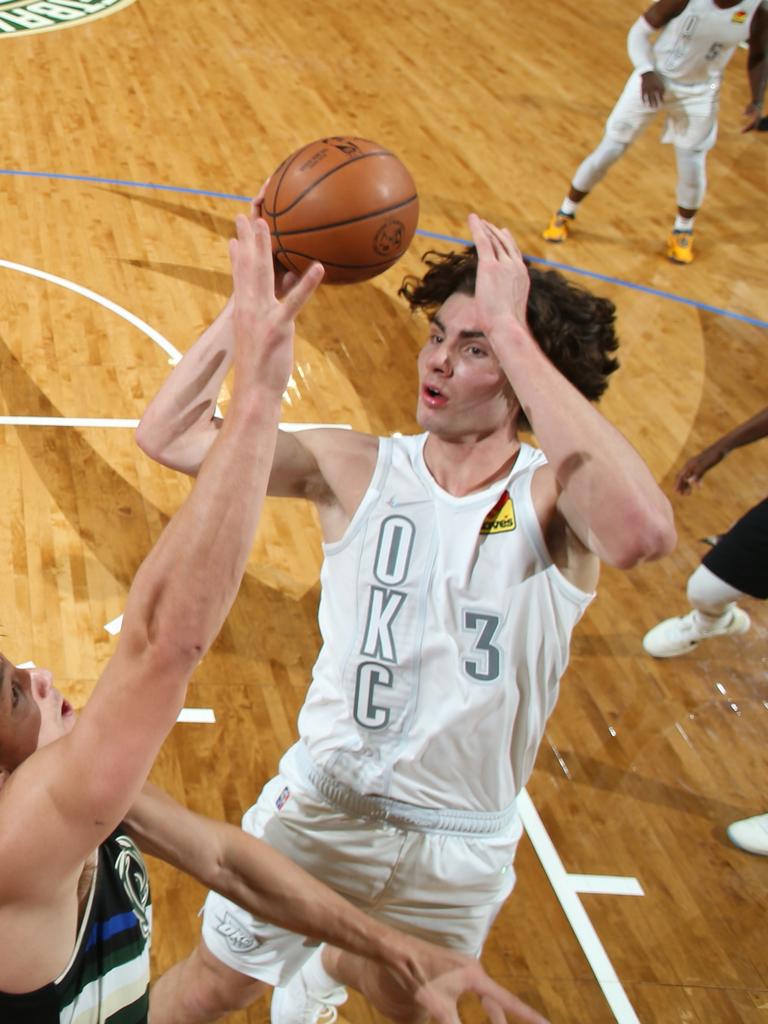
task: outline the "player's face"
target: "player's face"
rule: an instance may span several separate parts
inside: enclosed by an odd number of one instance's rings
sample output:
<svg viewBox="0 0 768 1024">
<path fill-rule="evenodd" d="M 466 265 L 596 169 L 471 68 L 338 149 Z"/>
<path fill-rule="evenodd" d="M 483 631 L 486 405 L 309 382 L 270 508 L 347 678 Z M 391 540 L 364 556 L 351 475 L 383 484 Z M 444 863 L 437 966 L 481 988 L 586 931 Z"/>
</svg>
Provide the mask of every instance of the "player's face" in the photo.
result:
<svg viewBox="0 0 768 1024">
<path fill-rule="evenodd" d="M 440 436 L 470 438 L 474 436 L 482 437 L 499 430 L 509 431 L 518 406 L 510 385 L 486 337 L 477 326 L 476 299 L 472 296 L 454 292 L 431 320 L 429 337 L 418 357 L 419 387 L 417 419 L 421 427 Z"/>
<path fill-rule="evenodd" d="M 1 768 L 11 772 L 36 750 L 54 741 L 70 731 L 75 721 L 75 711 L 54 687 L 51 672 L 40 668 L 19 669 L 0 653 L 0 752 L 2 756 Z"/>
</svg>

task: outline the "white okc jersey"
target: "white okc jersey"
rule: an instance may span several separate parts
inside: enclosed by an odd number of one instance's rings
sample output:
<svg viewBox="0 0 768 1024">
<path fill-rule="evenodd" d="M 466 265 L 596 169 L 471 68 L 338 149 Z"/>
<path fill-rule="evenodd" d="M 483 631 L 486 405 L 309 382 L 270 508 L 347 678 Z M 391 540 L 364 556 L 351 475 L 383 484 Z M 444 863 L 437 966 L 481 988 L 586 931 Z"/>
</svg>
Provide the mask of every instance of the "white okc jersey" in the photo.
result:
<svg viewBox="0 0 768 1024">
<path fill-rule="evenodd" d="M 655 68 L 662 76 L 676 83 L 695 85 L 713 79 L 718 80 L 738 44 L 748 39 L 752 17 L 762 0 L 746 0 L 734 7 L 722 10 L 711 0 L 690 0 L 683 12 L 662 28 L 653 45 Z"/>
<path fill-rule="evenodd" d="M 456 498 L 439 487 L 424 464 L 425 435 L 381 439 L 373 479 L 342 540 L 325 546 L 319 619 L 323 642 L 298 728 L 315 766 L 360 793 L 385 797 L 422 807 L 494 813 L 509 808 L 529 775 L 567 663 L 571 631 L 593 597 L 570 584 L 550 560 L 532 502 L 530 481 L 546 460 L 542 452 L 524 443 L 509 476 L 478 493 Z"/>
</svg>

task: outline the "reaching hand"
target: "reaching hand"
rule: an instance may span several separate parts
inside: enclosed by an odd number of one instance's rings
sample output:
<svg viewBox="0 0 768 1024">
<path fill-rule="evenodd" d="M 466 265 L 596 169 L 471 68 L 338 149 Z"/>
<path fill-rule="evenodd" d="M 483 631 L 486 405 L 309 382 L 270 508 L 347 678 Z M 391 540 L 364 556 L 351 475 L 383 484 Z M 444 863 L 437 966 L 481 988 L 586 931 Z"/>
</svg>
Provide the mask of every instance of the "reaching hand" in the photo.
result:
<svg viewBox="0 0 768 1024">
<path fill-rule="evenodd" d="M 403 933 L 398 938 L 396 963 L 384 969 L 378 964 L 363 975 L 361 989 L 368 999 L 387 1017 L 394 1020 L 417 1018 L 420 1009 L 438 1024 L 461 1024 L 458 1007 L 461 997 L 471 993 L 479 997 L 491 1024 L 506 1024 L 509 1020 L 523 1024 L 547 1024 L 546 1019 L 507 990 L 489 978 L 479 961 L 470 956 L 429 943 Z"/>
<path fill-rule="evenodd" d="M 257 218 L 253 222 L 243 215 L 236 218 L 237 238 L 230 241 L 229 248 L 233 273 L 236 382 L 239 377 L 244 387 L 257 382 L 283 392 L 291 372 L 293 363 L 294 319 L 322 279 L 323 269 L 321 264 L 313 263 L 280 302 L 275 294 L 275 280 L 269 231 L 265 221 Z"/>
<path fill-rule="evenodd" d="M 706 472 L 722 460 L 726 454 L 725 450 L 716 446 L 712 446 L 689 459 L 677 476 L 675 483 L 675 489 L 679 494 L 687 495 L 692 493 L 693 485 L 698 485 Z"/>
<path fill-rule="evenodd" d="M 475 296 L 482 320 L 481 326 L 489 336 L 496 321 L 513 318 L 525 328 L 527 323 L 526 315 L 530 278 L 520 252 L 509 230 L 499 228 L 480 218 L 475 214 L 469 214 L 469 225 L 478 256 Z"/>
<path fill-rule="evenodd" d="M 745 107 L 744 114 L 745 120 L 741 132 L 744 133 L 755 129 L 761 120 L 762 114 L 762 105 L 751 102 Z"/>
<path fill-rule="evenodd" d="M 547 1024 L 546 1019 L 511 993 L 490 979 L 477 961 L 469 961 L 465 966 L 446 972 L 426 982 L 416 991 L 416 1002 L 426 1010 L 437 1024 L 462 1024 L 458 1011 L 458 1002 L 463 995 L 473 993 L 479 996 L 491 1024 L 507 1024 L 509 1020 L 525 1024 Z"/>
</svg>

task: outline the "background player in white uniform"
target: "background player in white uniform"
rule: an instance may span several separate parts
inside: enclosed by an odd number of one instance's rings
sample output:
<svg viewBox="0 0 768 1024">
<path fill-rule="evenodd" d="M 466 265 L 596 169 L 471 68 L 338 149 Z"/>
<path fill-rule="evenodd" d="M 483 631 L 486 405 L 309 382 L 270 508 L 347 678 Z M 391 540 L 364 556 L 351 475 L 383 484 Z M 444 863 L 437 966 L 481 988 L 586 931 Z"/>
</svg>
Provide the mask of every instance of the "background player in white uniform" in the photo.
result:
<svg viewBox="0 0 768 1024">
<path fill-rule="evenodd" d="M 520 830 L 514 799 L 527 778 L 567 660 L 570 632 L 594 593 L 600 558 L 619 568 L 665 554 L 675 541 L 670 507 L 639 455 L 588 401 L 600 396 L 615 365 L 614 307 L 551 271 L 527 270 L 511 236 L 472 215 L 469 222 L 478 253 L 433 254 L 427 275 L 402 289 L 412 306 L 430 314 L 430 335 L 419 356 L 418 437 L 383 439 L 344 430 L 320 429 L 280 435 L 268 493 L 314 500 L 325 540 L 320 619 L 324 642 L 298 723 L 301 737 L 242 824 L 373 914 L 416 934 L 478 955 L 490 925 L 513 884 L 512 862 Z M 244 916 L 252 940 L 247 948 L 232 948 L 221 922 L 239 909 L 212 894 L 207 901 L 202 944 L 177 971 L 179 997 L 204 986 L 210 1018 L 178 1010 L 178 1022 L 214 1019 L 215 1001 L 222 1012 L 273 985 L 272 1020 L 310 1022 L 346 997 L 336 978 L 372 995 L 394 1020 L 416 1020 L 419 1014 L 385 973 L 331 947 L 310 959 L 303 939 Z M 214 413 L 231 343 L 231 317 L 227 308 L 172 372 L 145 414 L 137 436 L 144 450 L 163 462 L 193 474 L 220 428 Z M 530 422 L 542 451 L 520 443 L 517 430 Z"/>
<path fill-rule="evenodd" d="M 606 123 L 605 133 L 597 148 L 579 165 L 567 196 L 542 235 L 549 242 L 565 242 L 579 204 L 658 112 L 663 110 L 666 121 L 661 141 L 674 145 L 678 173 L 677 188 L 678 213 L 667 242 L 667 256 L 674 262 L 686 264 L 693 260 L 692 236 L 694 219 L 706 191 L 706 154 L 716 142 L 719 94 L 723 71 L 738 44 L 749 40 L 747 67 L 751 99 L 745 110 L 744 132 L 757 128 L 760 120 L 768 70 L 768 5 L 762 0 L 658 0 L 634 23 L 627 37 L 629 56 L 635 68 Z M 654 30 L 661 30 L 653 42 Z"/>
</svg>

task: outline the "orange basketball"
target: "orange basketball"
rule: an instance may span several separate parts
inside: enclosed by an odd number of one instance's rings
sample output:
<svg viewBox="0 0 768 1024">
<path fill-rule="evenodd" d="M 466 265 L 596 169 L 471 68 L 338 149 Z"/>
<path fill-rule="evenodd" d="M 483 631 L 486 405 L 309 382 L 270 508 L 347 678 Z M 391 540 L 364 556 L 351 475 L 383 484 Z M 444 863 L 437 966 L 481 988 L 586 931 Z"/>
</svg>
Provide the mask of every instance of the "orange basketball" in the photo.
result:
<svg viewBox="0 0 768 1024">
<path fill-rule="evenodd" d="M 356 137 L 339 136 L 322 139 L 305 145 L 283 161 L 271 177 L 263 202 L 262 212 L 271 229 L 273 253 L 283 268 L 301 273 L 313 261 L 320 261 L 325 267 L 324 281 L 328 283 L 349 283 L 367 280 L 391 267 L 405 252 L 415 232 L 418 220 L 419 204 L 414 181 L 405 166 L 392 152 L 374 142 Z"/>
</svg>

